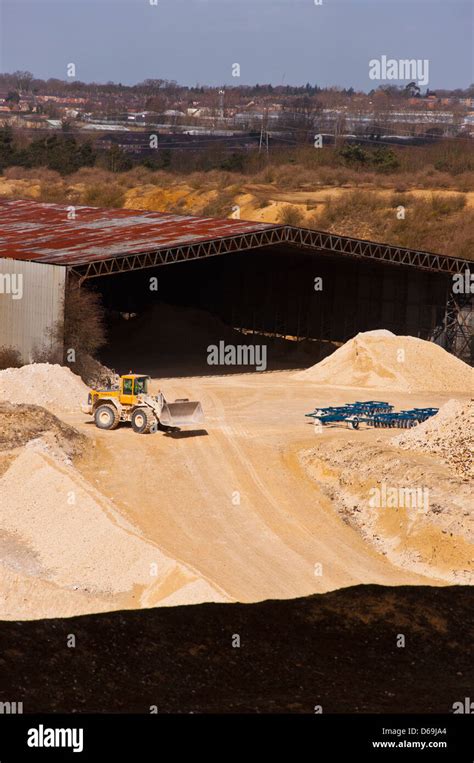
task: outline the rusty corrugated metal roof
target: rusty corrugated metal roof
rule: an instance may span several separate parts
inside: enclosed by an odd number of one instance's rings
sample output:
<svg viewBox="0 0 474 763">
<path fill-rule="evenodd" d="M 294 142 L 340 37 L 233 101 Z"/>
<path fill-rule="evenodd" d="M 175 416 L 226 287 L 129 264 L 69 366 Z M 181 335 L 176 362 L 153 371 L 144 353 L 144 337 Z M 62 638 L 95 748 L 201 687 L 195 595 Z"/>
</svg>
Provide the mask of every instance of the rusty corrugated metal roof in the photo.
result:
<svg viewBox="0 0 474 763">
<path fill-rule="evenodd" d="M 84 264 L 127 255 L 176 247 L 242 234 L 262 231 L 283 226 L 231 219 L 219 219 L 120 209 L 104 209 L 82 206 L 74 206 L 75 219 L 67 219 L 71 208 L 66 205 L 43 203 L 27 200 L 0 200 L 0 257 L 68 266 Z"/>
</svg>

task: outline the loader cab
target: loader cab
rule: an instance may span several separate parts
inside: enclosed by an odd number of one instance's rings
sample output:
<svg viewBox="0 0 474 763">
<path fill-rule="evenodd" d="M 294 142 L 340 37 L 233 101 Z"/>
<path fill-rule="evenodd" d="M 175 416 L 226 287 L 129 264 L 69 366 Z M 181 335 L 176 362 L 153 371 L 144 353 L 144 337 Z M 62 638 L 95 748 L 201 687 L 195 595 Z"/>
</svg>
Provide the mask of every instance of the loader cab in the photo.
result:
<svg viewBox="0 0 474 763">
<path fill-rule="evenodd" d="M 125 405 L 132 405 L 136 403 L 136 396 L 140 394 L 148 394 L 148 385 L 150 377 L 148 376 L 133 374 L 129 374 L 121 376 L 120 385 L 120 402 Z"/>
<path fill-rule="evenodd" d="M 143 394 L 148 394 L 148 388 L 149 376 L 143 376 L 137 377 L 134 381 L 134 395 Z"/>
</svg>

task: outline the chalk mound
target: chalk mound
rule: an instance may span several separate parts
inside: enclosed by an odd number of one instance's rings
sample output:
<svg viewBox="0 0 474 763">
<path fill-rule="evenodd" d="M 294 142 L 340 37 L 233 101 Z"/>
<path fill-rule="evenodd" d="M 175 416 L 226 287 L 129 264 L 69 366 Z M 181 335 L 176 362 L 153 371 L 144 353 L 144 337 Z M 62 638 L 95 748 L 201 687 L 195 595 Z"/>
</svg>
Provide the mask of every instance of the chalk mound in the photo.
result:
<svg viewBox="0 0 474 763">
<path fill-rule="evenodd" d="M 394 390 L 409 392 L 425 391 L 471 393 L 474 389 L 474 371 L 469 366 L 434 343 L 409 336 L 398 336 L 387 330 L 378 330 L 358 334 L 329 356 L 317 364 L 294 375 L 294 378 L 323 385 Z"/>
<path fill-rule="evenodd" d="M 86 402 L 88 389 L 81 379 L 68 368 L 57 364 L 39 363 L 24 366 L 20 368 L 10 368 L 0 372 L 0 399 L 15 404 L 28 404 L 39 405 L 53 412 L 60 410 L 77 409 L 80 404 Z"/>
<path fill-rule="evenodd" d="M 422 424 L 391 439 L 390 444 L 400 448 L 435 454 L 458 475 L 468 477 L 474 477 L 474 401 L 463 402 L 455 400 L 449 400 L 439 411 L 435 416 L 429 419 Z"/>
<path fill-rule="evenodd" d="M 205 601 L 224 601 L 228 598 L 187 566 L 169 557 L 154 544 L 147 541 L 134 526 L 121 515 L 114 504 L 89 483 L 71 466 L 65 466 L 45 453 L 25 448 L 0 479 L 0 619 L 31 619 L 74 615 L 87 612 L 193 603 Z"/>
</svg>

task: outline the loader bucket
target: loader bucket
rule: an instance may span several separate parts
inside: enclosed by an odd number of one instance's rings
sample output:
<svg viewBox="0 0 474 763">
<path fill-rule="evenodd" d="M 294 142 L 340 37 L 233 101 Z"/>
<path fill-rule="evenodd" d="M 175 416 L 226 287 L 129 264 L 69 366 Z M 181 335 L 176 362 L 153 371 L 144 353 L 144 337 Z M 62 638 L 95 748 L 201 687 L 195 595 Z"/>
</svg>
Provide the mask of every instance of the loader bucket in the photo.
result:
<svg viewBox="0 0 474 763">
<path fill-rule="evenodd" d="M 164 401 L 159 420 L 163 426 L 188 426 L 201 423 L 204 417 L 202 407 L 200 402 L 194 402 L 186 400 L 182 401 L 178 400 L 172 403 Z"/>
</svg>

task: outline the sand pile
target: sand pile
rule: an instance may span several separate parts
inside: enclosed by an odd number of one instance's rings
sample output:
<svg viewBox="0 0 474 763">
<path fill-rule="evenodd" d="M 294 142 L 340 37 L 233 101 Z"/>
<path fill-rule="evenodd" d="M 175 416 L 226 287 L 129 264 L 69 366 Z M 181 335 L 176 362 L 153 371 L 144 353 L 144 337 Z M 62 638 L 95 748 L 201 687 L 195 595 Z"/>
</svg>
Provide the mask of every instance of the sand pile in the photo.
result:
<svg viewBox="0 0 474 763">
<path fill-rule="evenodd" d="M 352 387 L 394 390 L 409 392 L 427 391 L 471 393 L 474 388 L 474 371 L 469 366 L 434 343 L 409 336 L 397 336 L 387 330 L 378 330 L 358 334 L 328 357 L 312 367 L 296 374 L 294 378 L 322 384 Z"/>
<path fill-rule="evenodd" d="M 52 412 L 71 409 L 77 410 L 79 406 L 87 400 L 88 389 L 81 379 L 68 368 L 57 364 L 39 363 L 24 366 L 20 368 L 12 368 L 0 371 L 0 399 L 13 403 L 25 403 L 43 406 Z"/>
<path fill-rule="evenodd" d="M 112 502 L 105 498 L 71 467 L 66 467 L 43 453 L 29 449 L 23 451 L 6 472 L 0 482 L 0 619 L 30 619 L 120 608 L 225 600 L 226 598 L 190 569 L 167 556 L 154 544 L 145 540 L 132 525 L 119 514 Z M 20 582 L 23 591 L 30 589 L 28 600 L 13 594 L 12 577 Z M 60 596 L 60 611 L 51 603 L 50 594 L 51 585 Z M 90 607 L 85 606 L 85 597 L 91 597 Z"/>
<path fill-rule="evenodd" d="M 429 419 L 422 424 L 390 440 L 390 444 L 400 448 L 413 450 L 436 454 L 456 474 L 467 477 L 474 477 L 474 469 L 473 457 L 474 449 L 474 401 L 463 403 L 456 400 L 449 400 L 440 410 L 437 415 Z"/>
</svg>

